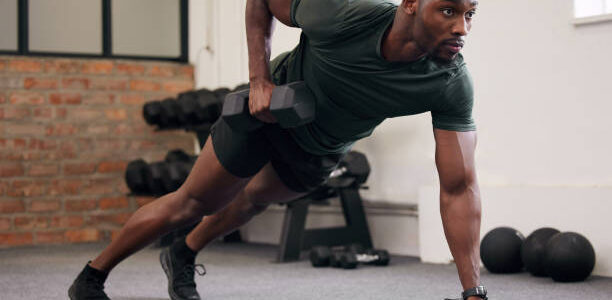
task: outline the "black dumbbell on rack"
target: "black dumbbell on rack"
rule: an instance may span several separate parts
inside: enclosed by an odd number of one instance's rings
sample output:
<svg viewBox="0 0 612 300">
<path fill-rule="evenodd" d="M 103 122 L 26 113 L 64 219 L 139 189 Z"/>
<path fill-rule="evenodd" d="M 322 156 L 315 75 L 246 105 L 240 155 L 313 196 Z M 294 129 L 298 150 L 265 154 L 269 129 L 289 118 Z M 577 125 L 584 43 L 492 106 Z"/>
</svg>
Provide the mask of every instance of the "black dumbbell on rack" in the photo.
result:
<svg viewBox="0 0 612 300">
<path fill-rule="evenodd" d="M 148 164 L 142 159 L 136 160 L 129 163 L 126 170 L 125 177 L 126 182 L 133 194 L 159 196 L 174 191 L 180 187 L 188 175 L 195 161 L 196 157 L 187 154 L 181 150 L 173 150 L 168 153 L 164 161 Z"/>
<path fill-rule="evenodd" d="M 274 116 L 282 128 L 289 128 L 296 127 L 311 122 L 315 117 L 315 106 L 316 102 L 313 94 L 303 81 L 299 81 L 275 87 L 272 93 L 270 107 L 270 111 Z M 225 98 L 222 112 L 222 116 L 229 126 L 237 130 L 245 132 L 255 130 L 263 126 L 263 122 L 250 115 L 248 104 L 249 94 L 249 89 L 229 93 Z"/>
<path fill-rule="evenodd" d="M 358 186 L 366 182 L 369 176 L 371 169 L 366 156 L 363 153 L 355 151 L 349 151 L 340 162 L 337 168 L 330 174 L 329 179 L 326 184 L 326 186 L 333 187 L 345 187 L 354 184 Z"/>
<path fill-rule="evenodd" d="M 187 92 L 180 94 L 177 100 L 179 121 L 179 125 L 183 126 L 186 125 L 196 125 L 204 123 L 213 123 L 220 115 L 222 105 L 222 101 L 219 100 L 213 92 L 206 89 L 199 89 L 201 90 Z"/>
<path fill-rule="evenodd" d="M 179 94 L 178 99 L 168 98 L 161 101 L 153 101 L 146 103 L 143 107 L 143 117 L 148 124 L 156 126 L 161 129 L 180 128 L 188 126 L 195 126 L 205 123 L 214 123 L 221 114 L 222 100 L 212 91 L 205 89 L 199 90 L 186 92 Z"/>
</svg>

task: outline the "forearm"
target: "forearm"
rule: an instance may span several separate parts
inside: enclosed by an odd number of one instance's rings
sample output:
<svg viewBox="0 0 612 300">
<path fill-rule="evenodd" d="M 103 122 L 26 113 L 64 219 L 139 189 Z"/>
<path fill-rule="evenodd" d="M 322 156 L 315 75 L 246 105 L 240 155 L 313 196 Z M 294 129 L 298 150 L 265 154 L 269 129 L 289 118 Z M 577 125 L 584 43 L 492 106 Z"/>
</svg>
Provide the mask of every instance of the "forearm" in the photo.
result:
<svg viewBox="0 0 612 300">
<path fill-rule="evenodd" d="M 459 278 L 464 290 L 480 285 L 480 255 L 479 250 L 481 215 L 481 206 L 479 189 L 477 184 L 473 184 L 464 188 L 459 191 L 449 192 L 442 190 L 440 196 L 440 207 L 443 226 L 448 244 L 455 261 L 458 271 Z"/>
<path fill-rule="evenodd" d="M 249 64 L 249 79 L 251 83 L 264 82 L 270 82 L 269 64 L 271 49 L 271 38 L 274 27 L 274 21 L 273 16 L 268 7 L 267 0 L 248 0 L 246 8 L 246 28 L 248 52 Z"/>
</svg>

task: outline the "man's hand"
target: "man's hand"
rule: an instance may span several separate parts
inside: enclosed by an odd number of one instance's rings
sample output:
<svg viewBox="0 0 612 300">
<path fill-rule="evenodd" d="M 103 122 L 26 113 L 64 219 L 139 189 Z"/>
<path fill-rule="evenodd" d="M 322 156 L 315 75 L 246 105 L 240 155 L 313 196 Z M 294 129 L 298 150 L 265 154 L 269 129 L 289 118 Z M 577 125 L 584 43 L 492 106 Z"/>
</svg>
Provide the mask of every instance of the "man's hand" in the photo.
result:
<svg viewBox="0 0 612 300">
<path fill-rule="evenodd" d="M 269 81 L 262 81 L 258 82 L 251 82 L 249 96 L 249 110 L 251 115 L 263 122 L 268 123 L 274 123 L 277 121 L 270 111 L 270 104 L 271 100 L 272 92 L 275 87 L 274 84 Z"/>
</svg>

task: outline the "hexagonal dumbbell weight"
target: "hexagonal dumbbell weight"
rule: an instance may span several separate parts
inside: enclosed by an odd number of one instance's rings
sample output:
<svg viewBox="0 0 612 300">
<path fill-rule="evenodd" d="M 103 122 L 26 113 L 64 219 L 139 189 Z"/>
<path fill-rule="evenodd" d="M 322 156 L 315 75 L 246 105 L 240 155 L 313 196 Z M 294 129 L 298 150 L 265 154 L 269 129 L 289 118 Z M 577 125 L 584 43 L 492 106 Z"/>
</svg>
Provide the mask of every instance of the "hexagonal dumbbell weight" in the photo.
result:
<svg viewBox="0 0 612 300">
<path fill-rule="evenodd" d="M 315 116 L 315 97 L 303 81 L 300 81 L 278 86 L 273 91 L 270 106 L 270 111 L 276 118 L 280 126 L 284 128 L 289 128 L 296 127 L 311 122 Z M 227 123 L 233 128 L 240 131 L 250 131 L 255 130 L 263 126 L 263 122 L 250 115 L 248 104 L 249 90 L 243 90 L 228 94 L 225 99 L 222 112 L 222 116 Z"/>
</svg>

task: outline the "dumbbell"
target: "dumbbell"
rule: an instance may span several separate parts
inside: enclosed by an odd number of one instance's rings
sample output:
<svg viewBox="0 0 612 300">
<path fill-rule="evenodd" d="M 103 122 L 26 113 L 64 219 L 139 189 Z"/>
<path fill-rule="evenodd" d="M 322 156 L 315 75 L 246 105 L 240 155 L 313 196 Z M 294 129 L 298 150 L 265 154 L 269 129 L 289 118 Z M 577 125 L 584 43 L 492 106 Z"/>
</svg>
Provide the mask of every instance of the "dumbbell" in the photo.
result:
<svg viewBox="0 0 612 300">
<path fill-rule="evenodd" d="M 149 164 L 146 168 L 143 169 L 143 180 L 146 186 L 146 190 L 142 193 L 157 196 L 172 192 L 179 188 L 186 178 L 191 170 L 192 164 L 185 162 L 176 162 L 170 163 L 163 161 Z"/>
<path fill-rule="evenodd" d="M 310 256 L 309 256 L 311 263 L 314 267 L 320 267 L 332 265 L 336 265 L 339 260 L 338 254 L 346 252 L 355 253 L 361 253 L 365 252 L 365 248 L 360 244 L 354 243 L 344 246 L 341 251 L 337 249 L 335 250 L 328 246 L 313 246 L 310 252 Z"/>
<path fill-rule="evenodd" d="M 178 124 L 194 124 L 198 122 L 195 115 L 196 109 L 197 111 L 196 105 L 197 93 L 194 91 L 189 91 L 178 94 L 177 100 Z"/>
<path fill-rule="evenodd" d="M 143 107 L 143 117 L 148 124 L 153 125 L 158 125 L 160 121 L 161 105 L 159 101 L 153 101 L 146 103 Z"/>
<path fill-rule="evenodd" d="M 219 117 L 222 104 L 222 102 L 218 100 L 214 93 L 206 89 L 201 89 L 196 91 L 191 91 L 179 94 L 178 101 L 177 99 L 179 125 L 192 125 L 204 123 L 212 123 Z"/>
<path fill-rule="evenodd" d="M 148 168 L 144 169 L 143 176 L 145 182 L 147 187 L 147 194 L 157 196 L 161 195 L 166 194 L 166 189 L 162 177 L 168 173 L 167 166 L 165 162 L 156 162 L 148 165 Z"/>
<path fill-rule="evenodd" d="M 237 86 L 232 90 L 234 91 L 238 91 L 248 89 L 250 88 L 250 84 L 248 83 L 243 83 L 245 84 L 241 84 Z"/>
<path fill-rule="evenodd" d="M 360 263 L 381 266 L 385 266 L 389 264 L 390 256 L 386 250 L 365 249 L 359 244 L 352 244 L 345 247 L 344 251 L 333 250 L 327 246 L 315 246 L 311 249 L 310 256 L 311 264 L 315 267 L 319 267 L 330 266 L 338 268 L 349 269 L 355 268 Z"/>
<path fill-rule="evenodd" d="M 381 250 L 369 249 L 362 253 L 344 252 L 340 252 L 332 258 L 338 262 L 332 263 L 332 267 L 333 266 L 345 269 L 351 269 L 356 268 L 359 263 L 380 266 L 385 266 L 389 264 L 390 258 L 390 254 L 385 250 Z"/>
<path fill-rule="evenodd" d="M 160 104 L 161 104 L 160 118 L 159 127 L 162 128 L 175 127 L 180 124 L 179 119 L 179 113 L 180 115 L 178 104 L 176 100 L 172 98 L 167 98 L 162 100 Z"/>
<path fill-rule="evenodd" d="M 160 127 L 167 127 L 175 125 L 178 122 L 177 117 L 177 108 L 174 103 L 174 99 L 170 98 L 167 98 L 162 101 L 151 101 L 147 103 L 143 106 L 143 117 L 148 124 L 152 125 L 156 125 Z"/>
<path fill-rule="evenodd" d="M 144 172 L 148 165 L 144 160 L 140 159 L 129 162 L 127 166 L 125 176 L 125 180 L 128 187 L 133 193 L 138 194 L 146 194 L 148 191 L 148 187 L 144 178 Z"/>
<path fill-rule="evenodd" d="M 345 187 L 355 183 L 359 185 L 366 182 L 371 170 L 366 156 L 362 153 L 355 151 L 349 151 L 341 161 L 338 168 L 331 172 L 329 179 L 326 185 L 332 187 Z"/>
<path fill-rule="evenodd" d="M 192 167 L 191 163 L 178 161 L 170 163 L 166 162 L 167 173 L 163 175 L 161 179 L 164 189 L 165 193 L 176 191 L 184 182 L 189 174 Z"/>
<path fill-rule="evenodd" d="M 223 103 L 223 98 L 219 98 L 215 93 L 205 89 L 197 90 L 197 98 L 196 100 L 197 108 L 196 112 L 199 123 L 207 122 L 208 123 L 213 123 L 220 117 Z"/>
<path fill-rule="evenodd" d="M 231 91 L 229 88 L 222 87 L 224 88 L 218 88 L 214 90 L 213 89 L 213 93 L 218 100 L 222 102 L 223 102 L 227 94 L 228 94 L 233 91 Z"/>
<path fill-rule="evenodd" d="M 275 87 L 272 93 L 270 106 L 270 110 L 282 128 L 289 128 L 296 127 L 311 122 L 315 116 L 315 106 L 316 102 L 313 94 L 303 81 L 299 81 Z M 228 94 L 225 99 L 222 112 L 222 116 L 229 126 L 239 131 L 250 131 L 255 130 L 263 126 L 263 122 L 250 115 L 248 104 L 249 90 L 247 89 Z"/>
<path fill-rule="evenodd" d="M 165 157 L 164 161 L 169 163 L 178 162 L 191 162 L 192 158 L 192 157 L 183 150 L 181 149 L 175 149 L 168 152 L 167 153 Z"/>
</svg>

